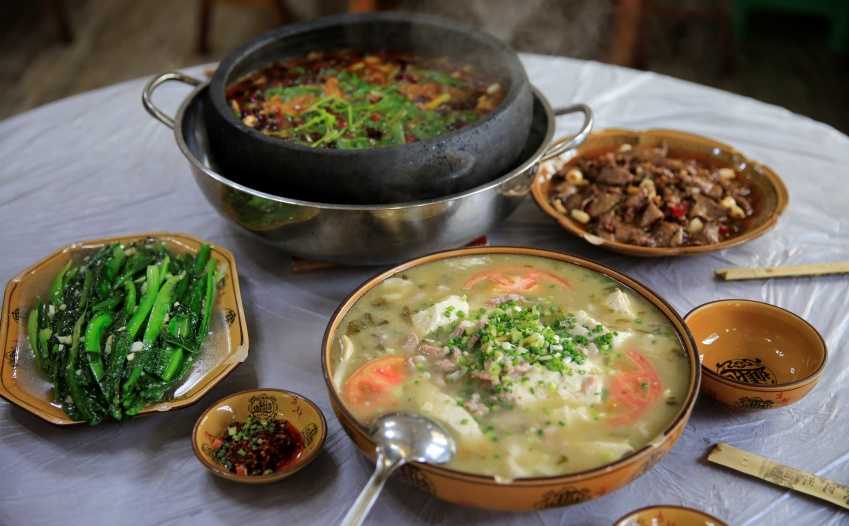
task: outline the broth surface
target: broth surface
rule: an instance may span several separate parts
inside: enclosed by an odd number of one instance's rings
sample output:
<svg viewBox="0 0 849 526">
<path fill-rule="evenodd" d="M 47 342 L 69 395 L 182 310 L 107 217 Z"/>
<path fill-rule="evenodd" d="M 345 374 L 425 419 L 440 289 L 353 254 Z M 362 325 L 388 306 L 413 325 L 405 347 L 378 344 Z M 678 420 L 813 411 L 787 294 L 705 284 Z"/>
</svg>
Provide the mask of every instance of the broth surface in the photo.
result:
<svg viewBox="0 0 849 526">
<path fill-rule="evenodd" d="M 311 146 L 341 149 L 359 149 L 410 143 L 431 138 L 475 123 L 494 110 L 504 97 L 504 89 L 500 84 L 479 74 L 472 66 L 456 62 L 445 57 L 423 57 L 409 53 L 386 52 L 366 53 L 354 49 L 311 53 L 271 64 L 228 86 L 226 96 L 233 112 L 247 126 L 270 136 Z"/>
<path fill-rule="evenodd" d="M 494 476 L 499 480 L 565 474 L 591 469 L 619 459 L 649 443 L 667 427 L 683 405 L 689 381 L 689 360 L 670 322 L 655 307 L 629 289 L 605 276 L 564 262 L 533 256 L 495 254 L 457 257 L 425 264 L 387 279 L 360 298 L 341 322 L 332 359 L 333 382 L 344 404 L 359 421 L 367 425 L 380 414 L 401 410 L 423 414 L 442 423 L 457 441 L 457 455 L 449 467 L 466 472 Z"/>
</svg>

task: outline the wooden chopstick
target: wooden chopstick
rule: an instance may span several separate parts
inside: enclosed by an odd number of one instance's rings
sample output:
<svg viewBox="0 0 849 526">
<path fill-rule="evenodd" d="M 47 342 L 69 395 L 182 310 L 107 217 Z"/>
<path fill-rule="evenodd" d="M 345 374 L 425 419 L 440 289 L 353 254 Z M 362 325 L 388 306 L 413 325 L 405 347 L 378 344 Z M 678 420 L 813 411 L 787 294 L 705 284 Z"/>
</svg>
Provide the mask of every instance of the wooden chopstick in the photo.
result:
<svg viewBox="0 0 849 526">
<path fill-rule="evenodd" d="M 726 443 L 717 443 L 707 457 L 708 461 L 721 465 L 780 486 L 800 492 L 835 504 L 843 508 L 849 509 L 849 486 L 832 481 L 804 471 L 780 464 L 761 456 L 733 447 Z"/>
<path fill-rule="evenodd" d="M 825 275 L 849 273 L 849 261 L 845 262 L 837 262 L 770 267 L 750 268 L 741 267 L 737 268 L 726 268 L 714 270 L 717 278 L 727 281 L 757 279 L 763 279 L 788 277 L 820 276 Z"/>
</svg>

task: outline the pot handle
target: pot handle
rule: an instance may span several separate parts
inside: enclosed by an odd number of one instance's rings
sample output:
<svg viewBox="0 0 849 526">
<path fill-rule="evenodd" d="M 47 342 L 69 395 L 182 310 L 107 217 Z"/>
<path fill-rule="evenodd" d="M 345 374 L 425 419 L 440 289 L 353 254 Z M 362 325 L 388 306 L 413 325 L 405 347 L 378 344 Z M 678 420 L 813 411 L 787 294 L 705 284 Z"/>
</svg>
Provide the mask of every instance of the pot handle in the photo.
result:
<svg viewBox="0 0 849 526">
<path fill-rule="evenodd" d="M 541 161 L 547 161 L 560 155 L 571 149 L 575 148 L 580 145 L 585 141 L 592 129 L 593 125 L 593 114 L 591 108 L 583 103 L 553 110 L 554 115 L 558 116 L 571 113 L 582 113 L 584 116 L 584 121 L 578 133 L 570 137 L 569 136 L 561 138 L 553 142 L 547 149 L 543 155 Z"/>
<path fill-rule="evenodd" d="M 168 127 L 173 129 L 175 125 L 174 118 L 168 115 L 161 110 L 153 103 L 152 98 L 154 92 L 158 87 L 166 82 L 173 81 L 178 81 L 195 87 L 203 84 L 203 81 L 176 71 L 172 71 L 158 75 L 151 79 L 145 86 L 143 90 L 142 99 L 143 104 L 148 113 L 155 118 Z"/>
</svg>

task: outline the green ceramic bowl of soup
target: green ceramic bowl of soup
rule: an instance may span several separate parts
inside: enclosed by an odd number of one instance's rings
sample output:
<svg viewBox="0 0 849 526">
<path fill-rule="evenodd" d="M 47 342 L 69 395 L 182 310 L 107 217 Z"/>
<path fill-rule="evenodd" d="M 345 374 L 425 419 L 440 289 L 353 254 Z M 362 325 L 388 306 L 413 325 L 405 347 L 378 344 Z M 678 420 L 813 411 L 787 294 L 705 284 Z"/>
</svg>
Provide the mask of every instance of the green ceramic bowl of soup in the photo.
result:
<svg viewBox="0 0 849 526">
<path fill-rule="evenodd" d="M 333 409 L 346 432 L 365 455 L 374 459 L 374 444 L 367 433 L 372 420 L 392 411 L 408 411 L 431 417 L 450 431 L 458 446 L 454 461 L 443 467 L 415 464 L 402 467 L 402 477 L 440 499 L 459 504 L 499 510 L 527 510 L 575 504 L 609 493 L 643 474 L 666 454 L 680 435 L 692 411 L 700 381 L 700 369 L 693 339 L 677 312 L 646 286 L 605 266 L 571 255 L 529 248 L 481 247 L 442 252 L 409 261 L 368 280 L 342 304 L 329 322 L 323 345 L 323 370 Z"/>
</svg>

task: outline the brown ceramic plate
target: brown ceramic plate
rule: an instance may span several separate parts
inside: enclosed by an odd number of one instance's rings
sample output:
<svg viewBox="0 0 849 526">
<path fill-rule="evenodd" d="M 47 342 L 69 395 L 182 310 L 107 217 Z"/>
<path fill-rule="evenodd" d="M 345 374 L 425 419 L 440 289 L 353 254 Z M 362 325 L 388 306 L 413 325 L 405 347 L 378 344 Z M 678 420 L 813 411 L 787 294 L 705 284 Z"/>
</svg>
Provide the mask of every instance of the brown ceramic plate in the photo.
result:
<svg viewBox="0 0 849 526">
<path fill-rule="evenodd" d="M 575 265 L 603 275 L 627 287 L 656 307 L 672 325 L 689 359 L 689 385 L 683 405 L 668 427 L 648 445 L 621 459 L 594 469 L 565 475 L 517 479 L 508 483 L 497 482 L 494 477 L 474 474 L 443 467 L 414 463 L 400 468 L 401 476 L 421 489 L 441 499 L 458 504 L 498 510 L 522 511 L 577 504 L 609 493 L 641 476 L 664 456 L 682 433 L 691 413 L 700 384 L 700 370 L 696 346 L 683 321 L 674 309 L 649 288 L 621 273 L 589 260 L 557 252 L 521 247 L 475 247 L 440 252 L 408 261 L 370 279 L 351 294 L 339 307 L 329 322 L 323 341 L 322 358 L 323 372 L 332 407 L 344 429 L 363 454 L 374 460 L 375 444 L 371 439 L 367 428 L 357 421 L 344 405 L 332 381 L 334 365 L 339 352 L 336 334 L 346 314 L 370 290 L 388 278 L 424 264 L 456 257 L 496 254 L 515 254 L 542 257 Z"/>
<path fill-rule="evenodd" d="M 708 395 L 729 406 L 742 409 L 764 409 L 782 407 L 797 401 L 807 394 L 818 382 L 827 360 L 827 347 L 822 337 L 812 325 L 797 315 L 783 308 L 752 300 L 729 299 L 712 302 L 697 307 L 685 316 L 685 320 L 695 339 L 702 358 L 703 389 Z"/>
<path fill-rule="evenodd" d="M 226 397 L 216 402 L 201 415 L 195 424 L 192 437 L 192 444 L 195 454 L 202 464 L 214 474 L 220 477 L 239 482 L 254 484 L 260 484 L 278 481 L 291 475 L 310 463 L 320 452 L 326 439 L 327 429 L 325 418 L 318 406 L 306 398 L 296 393 L 278 389 L 254 389 L 240 392 Z M 302 435 L 305 447 L 289 465 L 272 474 L 255 476 L 239 475 L 230 472 L 213 459 L 212 441 L 226 433 L 228 427 L 237 421 L 244 422 L 250 415 L 266 420 L 274 418 L 289 421 Z"/>
<path fill-rule="evenodd" d="M 0 320 L 0 342 L 2 353 L 0 365 L 0 396 L 14 404 L 53 424 L 66 425 L 81 423 L 67 416 L 59 405 L 52 402 L 50 382 L 36 368 L 26 335 L 27 312 L 38 296 L 45 296 L 54 277 L 70 258 L 95 251 L 104 245 L 117 242 L 128 243 L 150 237 L 163 240 L 169 248 L 177 253 L 197 251 L 202 243 L 199 239 L 183 234 L 153 232 L 142 234 L 84 241 L 67 246 L 46 257 L 10 280 L 6 286 Z M 234 256 L 228 250 L 213 245 L 211 257 L 226 267 L 226 275 L 218 297 L 211 325 L 212 334 L 205 345 L 202 355 L 183 384 L 175 390 L 174 398 L 145 408 L 142 414 L 184 407 L 196 402 L 248 356 L 249 342 Z"/>
<path fill-rule="evenodd" d="M 651 257 L 691 255 L 717 251 L 736 246 L 761 236 L 775 225 L 788 203 L 788 192 L 783 182 L 770 168 L 749 159 L 745 155 L 728 145 L 705 137 L 676 130 L 656 129 L 640 131 L 613 128 L 592 133 L 586 141 L 567 160 L 565 166 L 571 166 L 579 157 L 592 157 L 611 151 L 615 151 L 626 144 L 634 148 L 649 148 L 666 144 L 672 157 L 702 159 L 719 166 L 731 167 L 749 179 L 758 200 L 754 215 L 748 219 L 744 231 L 739 235 L 716 244 L 696 246 L 668 247 L 644 247 L 601 238 L 586 231 L 585 226 L 556 210 L 549 200 L 553 171 L 541 171 L 532 184 L 532 194 L 539 207 L 568 231 L 592 244 L 620 253 L 637 256 Z"/>
<path fill-rule="evenodd" d="M 694 509 L 685 507 L 668 505 L 661 505 L 642 508 L 629 513 L 616 521 L 613 526 L 728 526 L 725 522 L 704 512 Z"/>
</svg>

